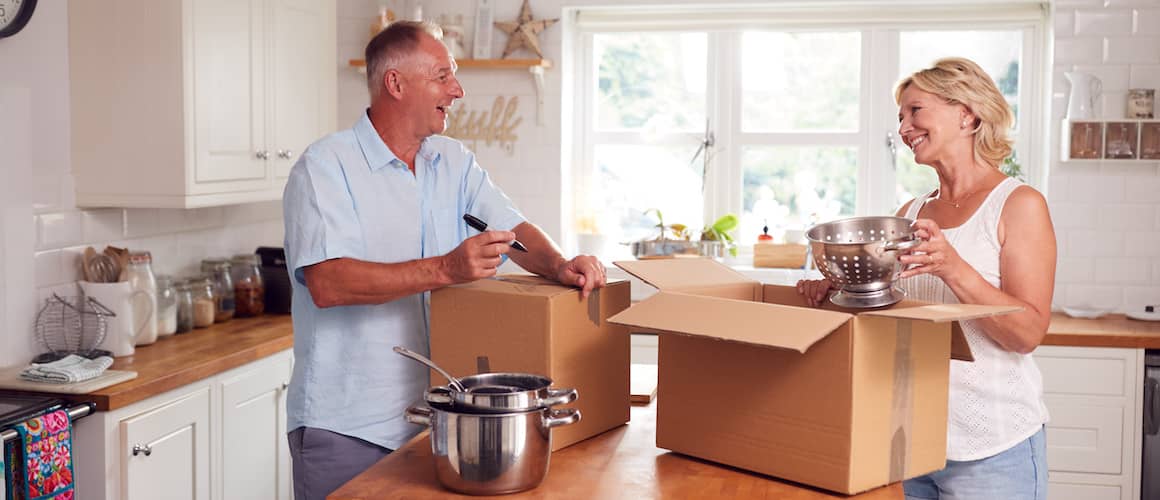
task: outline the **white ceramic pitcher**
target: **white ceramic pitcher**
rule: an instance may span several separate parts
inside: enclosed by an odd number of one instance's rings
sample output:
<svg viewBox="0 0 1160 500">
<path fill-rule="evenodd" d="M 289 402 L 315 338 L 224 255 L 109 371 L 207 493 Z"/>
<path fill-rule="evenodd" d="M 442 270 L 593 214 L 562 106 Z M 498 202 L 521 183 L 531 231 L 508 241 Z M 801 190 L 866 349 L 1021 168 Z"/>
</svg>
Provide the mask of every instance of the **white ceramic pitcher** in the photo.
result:
<svg viewBox="0 0 1160 500">
<path fill-rule="evenodd" d="M 1102 82 L 1097 78 L 1089 74 L 1077 72 L 1066 72 L 1065 77 L 1070 81 L 1071 89 L 1066 118 L 1070 120 L 1084 120 L 1093 118 L 1096 100 L 1102 95 Z"/>
</svg>

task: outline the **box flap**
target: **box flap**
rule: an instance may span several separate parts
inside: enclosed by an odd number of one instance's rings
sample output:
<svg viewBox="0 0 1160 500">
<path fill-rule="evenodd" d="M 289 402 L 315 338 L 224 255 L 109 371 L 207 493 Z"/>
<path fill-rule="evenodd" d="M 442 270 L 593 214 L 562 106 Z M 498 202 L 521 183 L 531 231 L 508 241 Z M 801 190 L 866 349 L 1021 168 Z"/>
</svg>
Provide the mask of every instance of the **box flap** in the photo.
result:
<svg viewBox="0 0 1160 500">
<path fill-rule="evenodd" d="M 767 347 L 782 348 L 804 353 L 811 346 L 848 321 L 852 316 L 848 314 L 822 310 L 798 308 L 757 302 L 692 295 L 675 292 L 661 292 L 609 318 L 609 322 L 628 326 L 649 328 L 675 333 Z"/>
<path fill-rule="evenodd" d="M 1022 306 L 1000 306 L 969 304 L 931 304 L 913 307 L 896 308 L 872 311 L 868 311 L 860 314 L 931 321 L 936 322 L 945 322 L 967 320 L 1006 314 L 1023 310 Z"/>
<path fill-rule="evenodd" d="M 728 267 L 709 258 L 696 258 L 692 259 L 655 259 L 631 261 L 618 261 L 613 263 L 627 272 L 658 289 L 671 291 L 693 286 L 705 286 L 751 282 L 755 281 Z"/>
</svg>

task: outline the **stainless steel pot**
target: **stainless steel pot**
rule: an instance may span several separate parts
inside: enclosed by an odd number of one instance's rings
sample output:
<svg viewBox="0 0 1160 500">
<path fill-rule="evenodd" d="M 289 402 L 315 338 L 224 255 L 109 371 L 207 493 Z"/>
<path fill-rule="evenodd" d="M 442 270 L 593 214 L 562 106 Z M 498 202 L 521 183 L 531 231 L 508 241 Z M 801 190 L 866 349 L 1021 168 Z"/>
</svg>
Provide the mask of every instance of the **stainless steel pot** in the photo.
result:
<svg viewBox="0 0 1160 500">
<path fill-rule="evenodd" d="M 666 240 L 650 240 L 634 241 L 629 243 L 633 256 L 639 259 L 655 258 L 682 255 L 694 256 L 698 255 L 718 259 L 723 258 L 725 248 L 722 242 L 709 240 L 693 241 L 664 239 Z"/>
<path fill-rule="evenodd" d="M 439 405 L 448 405 L 452 411 L 471 412 L 500 413 L 515 411 L 525 411 L 569 403 L 577 399 L 579 393 L 573 388 L 550 389 L 553 380 L 538 375 L 515 373 L 486 373 L 459 378 L 466 391 L 459 391 L 450 387 L 439 386 L 428 389 L 426 396 L 427 402 Z"/>
<path fill-rule="evenodd" d="M 496 414 L 459 413 L 436 405 L 432 406 L 414 406 L 407 409 L 405 417 L 408 422 L 429 426 L 436 477 L 444 487 L 457 492 L 473 495 L 493 495 L 513 493 L 534 488 L 539 485 L 547 474 L 551 450 L 551 428 L 576 423 L 581 418 L 579 410 L 572 408 L 556 409 L 542 408 L 537 410 Z"/>
</svg>

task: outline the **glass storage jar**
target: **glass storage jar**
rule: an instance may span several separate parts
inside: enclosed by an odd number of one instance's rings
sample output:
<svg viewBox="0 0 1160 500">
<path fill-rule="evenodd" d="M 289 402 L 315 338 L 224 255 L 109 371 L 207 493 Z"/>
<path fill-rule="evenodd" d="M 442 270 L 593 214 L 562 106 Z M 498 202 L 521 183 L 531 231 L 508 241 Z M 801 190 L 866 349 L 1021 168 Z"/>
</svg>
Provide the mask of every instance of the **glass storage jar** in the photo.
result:
<svg viewBox="0 0 1160 500">
<path fill-rule="evenodd" d="M 264 311 L 264 302 L 265 286 L 260 270 L 260 257 L 256 254 L 238 254 L 231 259 L 231 272 L 234 283 L 235 295 L 236 317 L 248 317 L 261 315 Z"/>
<path fill-rule="evenodd" d="M 177 316 L 178 304 L 177 291 L 172 277 L 167 275 L 156 275 L 157 295 L 157 330 L 158 336 L 166 336 L 175 334 L 177 330 Z"/>
<path fill-rule="evenodd" d="M 215 320 L 216 299 L 215 288 L 211 280 L 204 277 L 200 277 L 191 280 L 189 284 L 192 292 L 193 312 L 194 328 L 204 328 L 212 325 Z"/>
<path fill-rule="evenodd" d="M 211 281 L 214 287 L 215 297 L 215 322 L 222 322 L 230 320 L 235 315 L 236 307 L 234 286 L 230 273 L 230 262 L 225 259 L 207 259 L 202 261 L 202 271 Z"/>
<path fill-rule="evenodd" d="M 158 338 L 157 284 L 151 265 L 151 254 L 147 252 L 130 252 L 126 267 L 122 273 L 132 292 L 132 327 L 135 333 L 135 346 L 152 345 Z"/>
<path fill-rule="evenodd" d="M 188 279 L 175 282 L 177 310 L 175 333 L 179 334 L 188 332 L 193 330 L 195 313 L 192 290 L 190 281 Z"/>
</svg>

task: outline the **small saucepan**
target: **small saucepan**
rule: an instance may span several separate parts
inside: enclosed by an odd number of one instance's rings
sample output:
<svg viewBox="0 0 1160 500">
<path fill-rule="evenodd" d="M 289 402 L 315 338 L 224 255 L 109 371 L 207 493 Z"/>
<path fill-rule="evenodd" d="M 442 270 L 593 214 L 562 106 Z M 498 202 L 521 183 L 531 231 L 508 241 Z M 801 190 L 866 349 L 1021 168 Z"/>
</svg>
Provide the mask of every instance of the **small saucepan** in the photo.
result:
<svg viewBox="0 0 1160 500">
<path fill-rule="evenodd" d="M 457 411 L 483 413 L 498 413 L 533 410 L 573 402 L 579 396 L 575 388 L 551 388 L 552 380 L 538 375 L 518 373 L 485 373 L 459 378 L 465 389 L 460 391 L 444 386 L 431 387 L 426 394 L 426 402 L 437 405 L 447 405 Z"/>
</svg>

